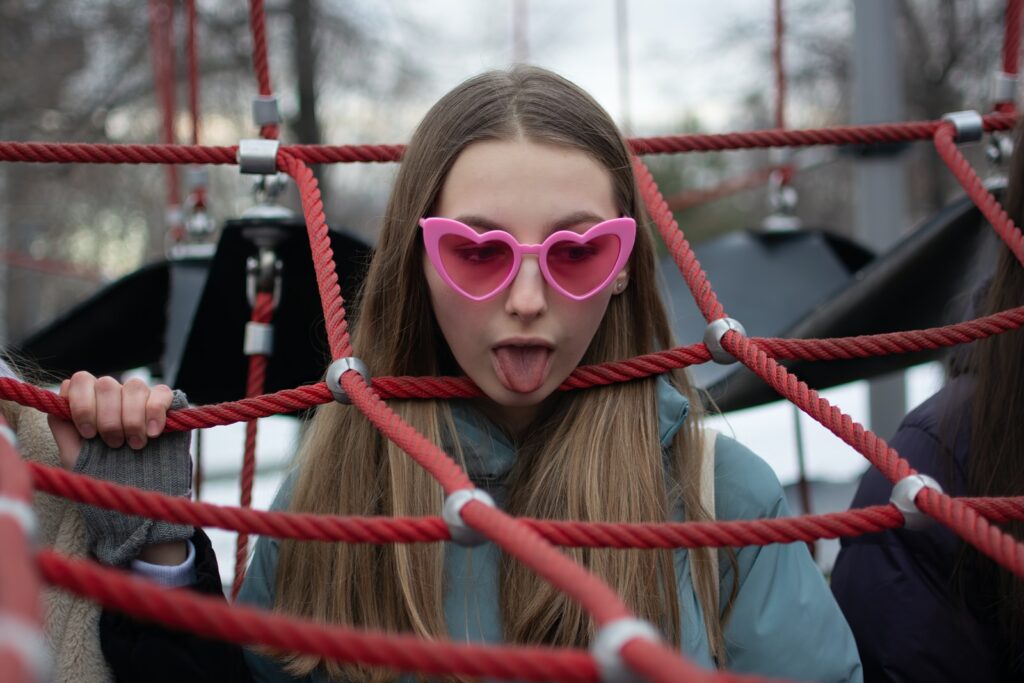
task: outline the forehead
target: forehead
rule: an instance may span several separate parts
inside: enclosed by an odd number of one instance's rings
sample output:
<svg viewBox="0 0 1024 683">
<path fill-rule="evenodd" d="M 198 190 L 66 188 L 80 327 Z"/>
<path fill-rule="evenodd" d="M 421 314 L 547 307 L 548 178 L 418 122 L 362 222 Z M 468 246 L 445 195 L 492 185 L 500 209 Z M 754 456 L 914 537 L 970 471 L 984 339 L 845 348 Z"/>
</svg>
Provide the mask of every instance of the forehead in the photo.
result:
<svg viewBox="0 0 1024 683">
<path fill-rule="evenodd" d="M 611 175 L 606 168 L 586 153 L 570 147 L 519 139 L 477 142 L 466 148 L 457 158 L 444 182 L 435 213 L 444 217 L 475 216 L 483 217 L 523 238 L 539 235 L 567 215 L 588 213 L 603 219 L 618 217 L 619 211 L 615 202 Z"/>
</svg>

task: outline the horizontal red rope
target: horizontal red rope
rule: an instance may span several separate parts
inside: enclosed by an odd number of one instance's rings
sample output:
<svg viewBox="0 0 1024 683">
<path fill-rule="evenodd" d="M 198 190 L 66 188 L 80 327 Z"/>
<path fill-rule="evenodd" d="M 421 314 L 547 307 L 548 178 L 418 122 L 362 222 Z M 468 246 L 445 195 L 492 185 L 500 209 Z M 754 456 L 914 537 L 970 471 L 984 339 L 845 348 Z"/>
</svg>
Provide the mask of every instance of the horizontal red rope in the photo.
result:
<svg viewBox="0 0 1024 683">
<path fill-rule="evenodd" d="M 47 163 L 153 164 L 236 164 L 237 146 L 217 147 L 188 145 L 49 143 L 0 141 L 0 161 Z"/>
<path fill-rule="evenodd" d="M 814 129 L 778 131 L 774 129 L 724 134 L 697 134 L 630 139 L 631 150 L 640 155 L 704 151 L 717 151 L 772 147 L 889 143 L 930 139 L 943 121 L 922 121 L 903 124 L 881 124 Z M 48 163 L 205 164 L 236 164 L 237 146 L 153 145 L 20 142 L 0 141 L 0 161 Z M 305 163 L 393 162 L 401 159 L 405 145 L 283 145 L 280 150 Z M 1015 114 L 1000 113 L 983 116 L 986 131 L 1007 130 L 1015 126 Z"/>
<path fill-rule="evenodd" d="M 878 355 L 924 351 L 966 343 L 1024 326 L 1024 306 L 944 327 L 855 337 L 802 340 L 774 338 L 752 338 L 772 356 L 781 359 L 822 360 L 863 358 Z M 332 401 L 333 397 L 324 383 L 320 382 L 248 399 L 168 412 L 168 432 L 226 425 L 277 414 L 292 413 Z M 577 368 L 561 386 L 561 390 L 572 390 L 641 378 L 705 362 L 711 358 L 703 344 L 695 344 L 622 361 Z M 372 380 L 373 387 L 382 398 L 466 398 L 480 395 L 479 389 L 467 378 L 447 377 L 379 377 Z M 64 418 L 69 417 L 66 399 L 44 389 L 9 378 L 0 378 L 0 397 Z"/>
<path fill-rule="evenodd" d="M 189 525 L 216 528 L 283 539 L 354 543 L 420 543 L 450 540 L 449 530 L 440 517 L 341 516 L 258 510 L 199 502 L 123 486 L 35 463 L 28 463 L 34 486 L 38 490 L 78 502 L 137 516 Z M 627 523 L 556 521 L 519 518 L 525 524 L 553 544 L 566 547 L 655 548 L 736 547 L 854 536 L 901 527 L 904 518 L 891 504 L 833 513 L 772 519 L 665 523 Z M 1024 519 L 1024 497 L 1010 498 L 958 498 L 994 522 Z"/>
<path fill-rule="evenodd" d="M 262 645 L 280 650 L 321 655 L 334 660 L 429 674 L 536 680 L 597 681 L 597 669 L 589 653 L 578 650 L 535 647 L 480 646 L 335 626 L 329 626 L 226 602 L 183 589 L 170 589 L 146 582 L 126 573 L 44 549 L 36 558 L 46 581 L 104 606 L 142 619 L 199 635 L 244 645 Z"/>
</svg>

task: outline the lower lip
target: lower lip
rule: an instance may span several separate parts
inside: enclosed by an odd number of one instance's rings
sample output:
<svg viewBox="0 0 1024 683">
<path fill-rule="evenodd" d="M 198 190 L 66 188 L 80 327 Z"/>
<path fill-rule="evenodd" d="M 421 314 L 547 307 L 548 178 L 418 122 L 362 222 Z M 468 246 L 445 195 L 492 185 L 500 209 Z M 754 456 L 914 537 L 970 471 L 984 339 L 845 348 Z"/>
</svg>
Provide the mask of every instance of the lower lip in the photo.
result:
<svg viewBox="0 0 1024 683">
<path fill-rule="evenodd" d="M 511 392 L 524 395 L 532 393 L 536 391 L 542 387 L 548 378 L 553 360 L 554 352 L 552 349 L 545 347 L 533 347 L 536 348 L 543 348 L 546 352 L 546 357 L 542 371 L 535 380 L 527 384 L 515 381 L 506 374 L 504 369 L 498 361 L 497 357 L 494 351 L 491 352 L 492 367 L 499 381 L 505 389 Z"/>
</svg>

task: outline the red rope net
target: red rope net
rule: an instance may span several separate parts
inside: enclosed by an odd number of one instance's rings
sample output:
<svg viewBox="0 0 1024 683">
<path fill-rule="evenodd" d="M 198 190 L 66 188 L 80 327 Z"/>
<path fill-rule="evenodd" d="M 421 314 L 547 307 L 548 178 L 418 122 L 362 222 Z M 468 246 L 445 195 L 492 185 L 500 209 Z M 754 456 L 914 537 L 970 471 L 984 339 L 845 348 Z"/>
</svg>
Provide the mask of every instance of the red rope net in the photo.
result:
<svg viewBox="0 0 1024 683">
<path fill-rule="evenodd" d="M 467 645 L 323 625 L 228 604 L 179 590 L 166 590 L 102 566 L 43 550 L 35 554 L 35 565 L 47 582 L 135 616 L 214 638 L 423 673 L 538 680 L 594 681 L 600 673 L 592 654 L 578 650 Z M 795 542 L 868 533 L 903 526 L 903 514 L 892 505 L 784 519 L 663 524 L 581 523 L 518 519 L 474 500 L 461 508 L 464 522 L 576 600 L 602 626 L 631 614 L 607 585 L 555 549 L 560 546 L 635 548 L 713 547 Z M 0 438 L 0 501 L 29 502 L 30 481 L 39 490 L 121 512 L 183 523 L 294 539 L 355 543 L 423 543 L 451 538 L 441 518 L 367 518 L 267 512 L 201 503 L 123 487 L 36 464 L 22 462 L 8 442 Z M 828 360 L 912 352 L 970 342 L 1024 326 L 1024 306 L 946 327 L 869 336 L 811 340 L 750 338 L 728 331 L 722 346 L 770 385 L 851 446 L 895 483 L 914 470 L 884 441 L 832 405 L 778 363 L 779 359 Z M 637 154 L 828 144 L 838 145 L 933 139 L 940 155 L 1001 238 L 1024 263 L 1024 237 L 956 148 L 953 125 L 936 120 L 896 124 L 635 139 L 629 142 Z M 319 189 L 307 163 L 397 161 L 404 146 L 291 146 L 281 146 L 277 165 L 294 179 L 300 192 L 332 355 L 336 360 L 353 354 Z M 480 391 L 464 378 L 381 377 L 369 383 L 350 371 L 340 381 L 355 406 L 385 435 L 432 475 L 448 493 L 474 486 L 451 458 L 390 410 L 383 398 L 475 397 Z M 994 524 L 1024 517 L 1024 498 L 966 500 L 925 488 L 916 501 L 919 508 L 1018 576 L 1024 578 L 1024 547 Z M 0 142 L 0 160 L 45 163 L 234 164 L 236 148 L 171 145 L 95 145 Z M 37 581 L 24 531 L 6 509 L 0 509 L 0 542 L 6 550 L 0 560 L 0 619 L 19 619 L 29 633 L 41 635 Z M 233 402 L 175 411 L 168 415 L 168 431 L 215 426 L 301 410 L 333 399 L 321 383 Z M 646 166 L 637 157 L 634 169 L 648 210 L 702 312 L 710 323 L 726 314 Z M 573 390 L 643 377 L 710 360 L 710 352 L 701 343 L 617 362 L 577 368 L 560 389 Z M 619 652 L 630 667 L 652 681 L 756 680 L 760 678 L 701 670 L 665 643 L 634 637 Z M 67 418 L 66 399 L 13 379 L 0 379 L 0 397 Z M 270 94 L 262 1 L 252 0 L 254 59 L 261 94 Z M 33 658 L 26 648 L 0 641 L 0 664 L 18 680 L 30 680 Z M 1010 112 L 984 116 L 986 131 L 1008 130 L 1016 121 Z"/>
</svg>

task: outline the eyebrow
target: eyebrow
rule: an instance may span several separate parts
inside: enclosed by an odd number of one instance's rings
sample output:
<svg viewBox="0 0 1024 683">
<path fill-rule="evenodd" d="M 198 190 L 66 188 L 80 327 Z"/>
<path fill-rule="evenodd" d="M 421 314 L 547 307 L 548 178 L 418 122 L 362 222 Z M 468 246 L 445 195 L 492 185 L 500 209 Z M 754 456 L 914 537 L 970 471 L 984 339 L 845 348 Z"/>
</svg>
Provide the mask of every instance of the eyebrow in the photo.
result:
<svg viewBox="0 0 1024 683">
<path fill-rule="evenodd" d="M 549 235 L 557 231 L 567 229 L 582 223 L 600 223 L 606 219 L 590 211 L 582 210 L 568 214 L 551 224 L 545 234 Z M 485 231 L 498 230 L 508 232 L 506 227 L 485 217 L 476 215 L 462 215 L 454 219 L 478 230 Z"/>
</svg>

